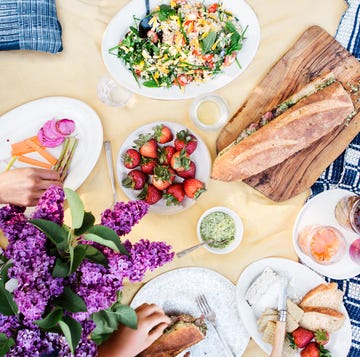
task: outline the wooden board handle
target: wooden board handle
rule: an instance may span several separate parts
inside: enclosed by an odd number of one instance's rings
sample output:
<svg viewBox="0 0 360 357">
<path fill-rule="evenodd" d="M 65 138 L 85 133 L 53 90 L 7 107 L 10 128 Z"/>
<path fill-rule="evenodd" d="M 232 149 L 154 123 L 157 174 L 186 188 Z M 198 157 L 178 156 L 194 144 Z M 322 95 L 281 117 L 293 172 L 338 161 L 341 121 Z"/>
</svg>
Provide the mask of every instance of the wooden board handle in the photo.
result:
<svg viewBox="0 0 360 357">
<path fill-rule="evenodd" d="M 286 322 L 277 321 L 276 324 L 275 334 L 273 344 L 272 352 L 270 356 L 271 357 L 281 357 L 282 355 L 284 341 L 285 337 L 286 327 Z"/>
</svg>

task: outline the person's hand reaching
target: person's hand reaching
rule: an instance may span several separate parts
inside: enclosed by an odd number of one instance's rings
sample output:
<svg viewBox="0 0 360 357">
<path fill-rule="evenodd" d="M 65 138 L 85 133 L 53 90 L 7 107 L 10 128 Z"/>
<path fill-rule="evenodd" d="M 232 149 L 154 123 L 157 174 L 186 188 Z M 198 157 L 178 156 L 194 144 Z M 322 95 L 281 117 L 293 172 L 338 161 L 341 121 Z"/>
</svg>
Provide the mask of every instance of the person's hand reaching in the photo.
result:
<svg viewBox="0 0 360 357">
<path fill-rule="evenodd" d="M 0 203 L 9 203 L 21 206 L 35 206 L 38 202 L 39 199 L 46 190 L 52 185 L 62 186 L 58 172 L 46 169 L 26 167 L 28 168 L 22 168 L 14 169 L 0 173 Z"/>
<path fill-rule="evenodd" d="M 138 328 L 135 330 L 122 325 L 120 325 L 117 331 L 113 334 L 109 340 L 102 344 L 99 348 L 99 357 L 134 357 L 152 344 L 155 340 L 161 336 L 164 330 L 170 324 L 170 319 L 158 305 L 145 303 L 135 309 L 138 319 Z"/>
</svg>

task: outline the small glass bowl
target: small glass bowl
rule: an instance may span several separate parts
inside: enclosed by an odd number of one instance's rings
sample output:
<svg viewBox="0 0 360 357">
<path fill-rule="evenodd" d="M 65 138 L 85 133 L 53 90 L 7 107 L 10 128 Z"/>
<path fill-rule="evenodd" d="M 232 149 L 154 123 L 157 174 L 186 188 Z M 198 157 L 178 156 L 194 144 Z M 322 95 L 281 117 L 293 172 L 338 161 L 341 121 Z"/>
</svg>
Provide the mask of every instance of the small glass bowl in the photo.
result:
<svg viewBox="0 0 360 357">
<path fill-rule="evenodd" d="M 201 129 L 206 130 L 216 130 L 222 127 L 227 122 L 229 115 L 229 110 L 227 105 L 224 100 L 220 97 L 216 95 L 212 94 L 205 94 L 194 99 L 191 106 L 190 111 L 190 116 L 195 125 Z"/>
<path fill-rule="evenodd" d="M 299 233 L 297 243 L 301 250 L 308 256 L 317 263 L 323 265 L 331 265 L 341 260 L 344 256 L 346 252 L 346 243 L 343 234 L 336 228 L 332 226 L 316 225 L 311 225 L 309 226 L 305 226 Z"/>
<path fill-rule="evenodd" d="M 203 246 L 211 252 L 217 254 L 226 254 L 231 252 L 238 247 L 242 240 L 243 234 L 243 230 L 244 230 L 242 221 L 238 215 L 232 210 L 226 207 L 222 206 L 217 206 L 212 208 L 211 208 L 204 212 L 201 216 L 198 221 L 197 228 L 197 235 L 200 242 L 203 242 L 204 240 L 201 233 L 201 226 L 204 219 L 213 213 L 220 212 L 230 217 L 235 226 L 235 232 L 234 239 L 228 244 L 224 247 L 218 248 L 209 246 L 207 244 Z"/>
</svg>

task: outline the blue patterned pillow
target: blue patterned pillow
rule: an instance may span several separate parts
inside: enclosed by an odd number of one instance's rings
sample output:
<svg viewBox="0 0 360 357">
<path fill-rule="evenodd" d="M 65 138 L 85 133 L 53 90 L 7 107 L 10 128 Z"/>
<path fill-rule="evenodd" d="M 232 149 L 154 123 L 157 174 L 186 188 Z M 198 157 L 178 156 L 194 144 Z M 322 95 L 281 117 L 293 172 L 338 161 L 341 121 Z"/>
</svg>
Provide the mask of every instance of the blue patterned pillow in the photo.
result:
<svg viewBox="0 0 360 357">
<path fill-rule="evenodd" d="M 0 50 L 31 50 L 54 53 L 62 51 L 62 29 L 57 17 L 55 0 L 0 0 Z"/>
</svg>

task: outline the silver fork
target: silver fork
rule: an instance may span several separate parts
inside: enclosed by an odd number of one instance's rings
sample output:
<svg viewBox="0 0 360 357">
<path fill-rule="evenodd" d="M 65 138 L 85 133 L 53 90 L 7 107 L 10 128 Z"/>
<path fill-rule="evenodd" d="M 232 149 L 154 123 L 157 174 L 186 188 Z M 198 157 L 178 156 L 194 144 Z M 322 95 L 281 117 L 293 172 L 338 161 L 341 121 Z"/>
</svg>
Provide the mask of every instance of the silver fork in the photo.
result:
<svg viewBox="0 0 360 357">
<path fill-rule="evenodd" d="M 228 345 L 218 330 L 216 324 L 216 314 L 214 310 L 210 307 L 206 298 L 204 294 L 197 296 L 195 299 L 198 306 L 201 312 L 204 316 L 207 321 L 213 326 L 218 336 L 222 343 L 224 348 L 227 355 L 230 356 L 234 357 L 235 356 L 230 349 Z"/>
</svg>

